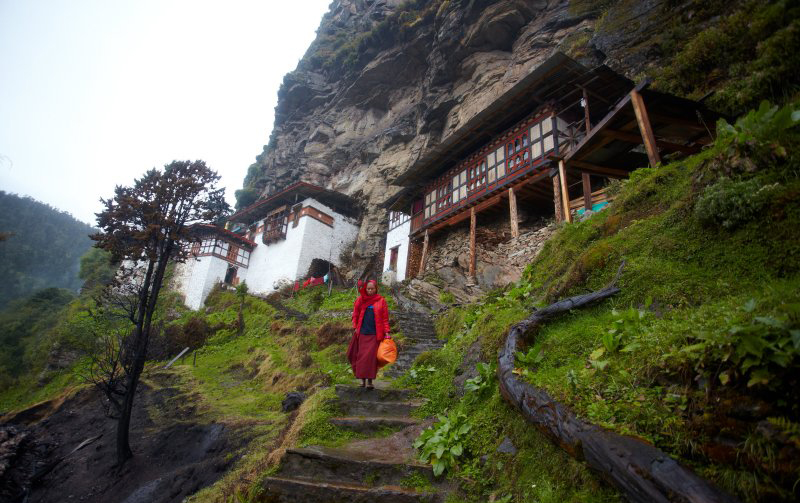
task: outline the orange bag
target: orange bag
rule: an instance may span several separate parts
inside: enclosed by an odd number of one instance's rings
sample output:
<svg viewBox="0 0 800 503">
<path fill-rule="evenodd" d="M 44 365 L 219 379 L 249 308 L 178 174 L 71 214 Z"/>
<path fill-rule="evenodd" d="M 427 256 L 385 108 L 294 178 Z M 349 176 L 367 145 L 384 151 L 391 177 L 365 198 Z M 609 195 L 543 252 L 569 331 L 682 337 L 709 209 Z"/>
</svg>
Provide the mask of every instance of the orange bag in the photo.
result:
<svg viewBox="0 0 800 503">
<path fill-rule="evenodd" d="M 385 337 L 380 343 L 377 352 L 378 368 L 382 367 L 388 364 L 395 362 L 397 358 L 397 349 L 393 340 Z"/>
</svg>

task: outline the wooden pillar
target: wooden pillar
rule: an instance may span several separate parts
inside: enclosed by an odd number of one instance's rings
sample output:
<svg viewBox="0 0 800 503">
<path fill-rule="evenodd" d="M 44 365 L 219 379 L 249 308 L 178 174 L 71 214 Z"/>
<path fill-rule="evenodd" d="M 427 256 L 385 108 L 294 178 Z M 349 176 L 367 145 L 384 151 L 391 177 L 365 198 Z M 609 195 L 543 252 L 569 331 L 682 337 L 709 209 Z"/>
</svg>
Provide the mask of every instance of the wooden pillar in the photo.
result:
<svg viewBox="0 0 800 503">
<path fill-rule="evenodd" d="M 476 272 L 476 218 L 475 207 L 473 206 L 470 210 L 470 237 L 469 248 L 470 252 L 469 261 L 469 278 L 475 278 Z"/>
<path fill-rule="evenodd" d="M 582 172 L 582 185 L 584 200 L 584 209 L 589 212 L 592 208 L 592 195 L 590 175 L 586 172 Z"/>
<path fill-rule="evenodd" d="M 585 130 L 587 135 L 589 134 L 591 127 L 590 117 L 589 106 L 588 94 L 585 88 L 582 88 L 584 104 L 585 116 Z"/>
<path fill-rule="evenodd" d="M 509 200 L 510 216 L 511 232 L 513 238 L 519 238 L 519 228 L 516 198 L 514 191 L 511 186 L 508 190 Z"/>
<path fill-rule="evenodd" d="M 563 212 L 561 200 L 560 178 L 558 174 L 552 177 L 553 186 L 554 206 L 554 214 L 557 223 L 563 221 Z"/>
<path fill-rule="evenodd" d="M 569 206 L 568 183 L 566 173 L 566 169 L 564 159 L 559 160 L 559 173 L 561 189 L 562 209 L 564 216 L 564 220 L 571 223 L 572 219 Z"/>
<path fill-rule="evenodd" d="M 655 139 L 643 99 L 640 93 L 635 90 L 631 91 L 631 100 L 634 110 L 639 128 L 641 133 L 651 166 L 655 167 L 660 161 L 660 159 L 656 145 Z"/>
<path fill-rule="evenodd" d="M 423 245 L 422 254 L 420 261 L 419 272 L 418 277 L 422 279 L 424 271 L 428 252 L 429 244 L 429 234 L 427 229 L 426 229 L 424 237 Z"/>
</svg>

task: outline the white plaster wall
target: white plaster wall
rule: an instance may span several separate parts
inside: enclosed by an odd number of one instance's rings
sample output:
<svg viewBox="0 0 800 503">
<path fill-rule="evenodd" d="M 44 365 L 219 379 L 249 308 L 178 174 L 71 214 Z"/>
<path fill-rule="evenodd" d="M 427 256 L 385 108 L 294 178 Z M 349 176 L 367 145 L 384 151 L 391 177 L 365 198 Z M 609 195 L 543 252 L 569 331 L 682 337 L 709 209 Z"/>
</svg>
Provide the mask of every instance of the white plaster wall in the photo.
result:
<svg viewBox="0 0 800 503">
<path fill-rule="evenodd" d="M 206 298 L 215 284 L 224 280 L 229 265 L 226 261 L 214 256 L 205 256 L 195 259 L 190 259 L 183 263 L 177 264 L 172 286 L 184 296 L 184 302 L 191 310 L 196 310 L 202 307 Z M 246 278 L 247 268 L 239 267 L 237 275 L 242 281 Z"/>
<path fill-rule="evenodd" d="M 247 275 L 248 288 L 255 293 L 267 294 L 273 292 L 281 281 L 292 282 L 305 274 L 314 258 L 328 260 L 337 265 L 342 248 L 357 237 L 358 228 L 353 222 L 312 198 L 302 201 L 303 207 L 310 206 L 333 217 L 335 223 L 332 228 L 308 216 L 303 216 L 295 228 L 291 222 L 288 226 L 286 239 L 265 246 L 261 240 L 261 234 L 256 235 L 254 240 L 257 244 L 251 255 Z"/>
<path fill-rule="evenodd" d="M 310 206 L 334 218 L 334 223 L 332 228 L 313 218 L 306 216 L 300 220 L 306 220 L 301 253 L 297 266 L 297 276 L 302 276 L 307 273 L 313 259 L 317 258 L 328 261 L 335 265 L 339 265 L 339 259 L 342 249 L 357 238 L 358 226 L 349 219 L 323 204 L 310 198 L 303 202 L 303 206 Z"/>
<path fill-rule="evenodd" d="M 409 238 L 411 221 L 409 220 L 391 230 L 387 233 L 386 245 L 385 249 L 383 270 L 388 272 L 389 268 L 391 255 L 389 251 L 393 248 L 399 246 L 398 255 L 396 277 L 396 281 L 403 281 L 406 276 L 407 260 L 410 240 Z"/>
</svg>

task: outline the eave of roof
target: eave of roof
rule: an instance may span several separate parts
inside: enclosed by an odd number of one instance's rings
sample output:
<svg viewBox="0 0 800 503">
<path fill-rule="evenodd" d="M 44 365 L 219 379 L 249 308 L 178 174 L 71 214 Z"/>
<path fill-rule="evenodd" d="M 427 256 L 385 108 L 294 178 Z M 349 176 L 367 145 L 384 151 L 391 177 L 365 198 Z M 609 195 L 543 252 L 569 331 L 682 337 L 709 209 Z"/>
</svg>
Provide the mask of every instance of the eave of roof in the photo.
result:
<svg viewBox="0 0 800 503">
<path fill-rule="evenodd" d="M 303 197 L 317 197 L 320 202 L 336 206 L 336 210 L 348 216 L 357 216 L 358 208 L 353 199 L 345 194 L 330 190 L 305 182 L 300 181 L 290 185 L 274 193 L 235 213 L 228 218 L 229 222 L 249 224 L 265 216 L 271 210 L 283 204 L 293 204 Z"/>
<path fill-rule="evenodd" d="M 209 235 L 211 234 L 224 237 L 232 240 L 243 246 L 247 247 L 251 250 L 258 244 L 242 236 L 234 233 L 226 229 L 209 224 L 196 224 L 192 226 L 192 233 L 201 236 Z"/>
<path fill-rule="evenodd" d="M 616 100 L 635 85 L 630 80 L 614 72 L 606 66 L 588 69 L 560 52 L 556 52 L 492 103 L 427 151 L 405 171 L 390 183 L 405 187 L 383 206 L 394 209 L 401 209 L 411 196 L 429 181 L 495 138 L 498 134 L 534 113 L 535 109 L 549 103 L 554 103 L 559 110 L 582 96 L 581 88 L 586 88 L 590 96 L 590 108 L 593 115 L 605 115 L 613 106 Z"/>
</svg>

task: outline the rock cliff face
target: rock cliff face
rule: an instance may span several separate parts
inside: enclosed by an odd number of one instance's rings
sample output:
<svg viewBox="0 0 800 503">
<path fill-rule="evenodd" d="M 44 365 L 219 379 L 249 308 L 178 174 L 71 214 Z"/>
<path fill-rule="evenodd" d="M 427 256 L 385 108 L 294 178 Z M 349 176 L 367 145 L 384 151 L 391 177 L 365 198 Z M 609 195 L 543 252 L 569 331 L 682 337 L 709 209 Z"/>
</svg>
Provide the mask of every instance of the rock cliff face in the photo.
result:
<svg viewBox="0 0 800 503">
<path fill-rule="evenodd" d="M 400 189 L 389 182 L 413 164 L 419 157 L 484 108 L 558 49 L 590 67 L 603 63 L 635 79 L 657 49 L 652 36 L 666 8 L 666 0 L 604 2 L 540 0 L 335 0 L 322 22 L 316 39 L 296 70 L 286 76 L 280 91 L 273 134 L 245 180 L 245 186 L 263 194 L 300 179 L 357 197 L 366 209 L 355 250 L 360 257 L 378 253 L 386 226 L 386 212 L 378 207 Z"/>
</svg>

